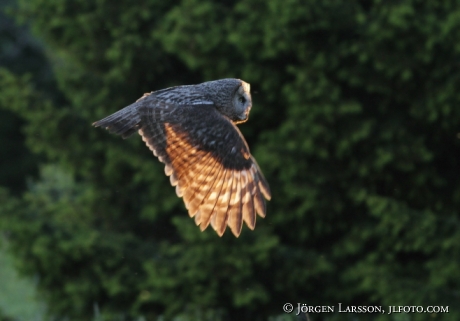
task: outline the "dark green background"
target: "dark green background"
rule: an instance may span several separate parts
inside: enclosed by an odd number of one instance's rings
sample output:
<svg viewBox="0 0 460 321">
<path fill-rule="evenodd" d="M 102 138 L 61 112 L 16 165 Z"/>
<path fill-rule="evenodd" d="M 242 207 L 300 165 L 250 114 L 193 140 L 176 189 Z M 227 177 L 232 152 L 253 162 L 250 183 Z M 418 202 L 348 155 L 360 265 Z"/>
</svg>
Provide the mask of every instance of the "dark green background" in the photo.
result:
<svg viewBox="0 0 460 321">
<path fill-rule="evenodd" d="M 387 305 L 449 306 L 448 314 L 310 314 L 310 320 L 460 320 L 460 1 L 253 0 L 114 1 L 104 0 L 22 0 L 2 2 L 2 8 L 9 8 L 0 18 L 0 231 L 21 275 L 35 276 L 39 293 L 54 320 L 160 320 L 160 316 L 176 320 L 285 320 L 282 305 L 287 302 L 315 305 Z M 148 91 L 228 77 L 241 78 L 251 84 L 254 104 L 249 122 L 240 126 L 273 191 L 265 219 L 258 219 L 255 231 L 244 228 L 238 240 L 228 232 L 220 239 L 211 229 L 201 233 L 170 186 L 162 167 L 138 136 L 125 141 L 93 127 L 91 123 L 127 105 Z"/>
</svg>

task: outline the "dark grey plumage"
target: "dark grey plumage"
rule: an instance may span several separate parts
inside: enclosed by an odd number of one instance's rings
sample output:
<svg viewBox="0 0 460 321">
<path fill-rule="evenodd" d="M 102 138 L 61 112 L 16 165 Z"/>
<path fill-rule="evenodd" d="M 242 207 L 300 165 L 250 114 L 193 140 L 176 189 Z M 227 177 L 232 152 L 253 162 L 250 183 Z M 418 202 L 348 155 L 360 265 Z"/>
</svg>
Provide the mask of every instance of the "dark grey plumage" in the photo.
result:
<svg viewBox="0 0 460 321">
<path fill-rule="evenodd" d="M 269 186 L 255 160 L 251 155 L 247 143 L 235 124 L 247 121 L 252 104 L 249 85 L 240 79 L 223 79 L 194 85 L 173 87 L 145 94 L 138 101 L 103 119 L 94 123 L 96 127 L 103 127 L 114 133 L 127 138 L 137 130 L 146 144 L 165 166 L 165 172 L 170 178 L 171 184 L 176 187 L 176 194 L 183 199 L 190 216 L 195 218 L 195 222 L 203 231 L 210 223 L 220 237 L 228 224 L 235 236 L 239 236 L 243 221 L 253 230 L 255 226 L 256 214 L 265 217 L 265 199 L 269 200 L 271 196 Z"/>
</svg>

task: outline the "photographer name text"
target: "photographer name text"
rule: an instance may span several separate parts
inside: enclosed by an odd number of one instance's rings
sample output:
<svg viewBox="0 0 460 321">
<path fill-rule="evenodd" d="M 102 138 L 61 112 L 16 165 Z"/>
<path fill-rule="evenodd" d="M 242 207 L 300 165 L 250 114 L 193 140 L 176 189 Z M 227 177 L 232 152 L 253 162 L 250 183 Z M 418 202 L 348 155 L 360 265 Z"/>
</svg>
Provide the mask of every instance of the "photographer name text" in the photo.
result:
<svg viewBox="0 0 460 321">
<path fill-rule="evenodd" d="M 283 305 L 283 311 L 286 313 L 290 313 L 295 312 L 296 316 L 302 313 L 332 313 L 336 312 L 341 313 L 378 313 L 382 314 L 405 313 L 449 313 L 449 306 L 398 306 L 394 305 L 385 307 L 372 305 L 367 306 L 353 305 L 345 305 L 339 302 L 337 306 L 319 305 L 314 306 L 301 303 L 290 304 L 292 303 L 287 303 Z"/>
</svg>

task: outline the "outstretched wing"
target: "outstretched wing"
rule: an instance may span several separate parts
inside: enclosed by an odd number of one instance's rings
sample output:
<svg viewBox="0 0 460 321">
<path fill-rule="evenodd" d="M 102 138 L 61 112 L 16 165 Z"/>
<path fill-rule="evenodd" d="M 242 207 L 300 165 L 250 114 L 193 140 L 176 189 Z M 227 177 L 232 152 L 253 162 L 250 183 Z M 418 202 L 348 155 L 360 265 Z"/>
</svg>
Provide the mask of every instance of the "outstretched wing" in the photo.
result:
<svg viewBox="0 0 460 321">
<path fill-rule="evenodd" d="M 125 123 L 138 130 L 146 144 L 165 166 L 165 172 L 170 178 L 171 184 L 176 187 L 176 194 L 183 199 L 190 216 L 195 218 L 195 222 L 203 231 L 210 224 L 220 237 L 228 225 L 235 236 L 239 236 L 244 220 L 250 229 L 255 229 L 256 214 L 265 217 L 265 199 L 271 199 L 269 187 L 238 128 L 211 105 L 176 105 L 158 101 L 154 103 L 135 105 L 136 115 L 122 122 L 125 114 L 130 116 L 131 112 L 120 113 L 109 122 L 99 121 L 94 125 L 106 127 L 111 131 L 123 135 L 131 131 Z M 135 123 L 131 118 L 138 118 Z"/>
</svg>

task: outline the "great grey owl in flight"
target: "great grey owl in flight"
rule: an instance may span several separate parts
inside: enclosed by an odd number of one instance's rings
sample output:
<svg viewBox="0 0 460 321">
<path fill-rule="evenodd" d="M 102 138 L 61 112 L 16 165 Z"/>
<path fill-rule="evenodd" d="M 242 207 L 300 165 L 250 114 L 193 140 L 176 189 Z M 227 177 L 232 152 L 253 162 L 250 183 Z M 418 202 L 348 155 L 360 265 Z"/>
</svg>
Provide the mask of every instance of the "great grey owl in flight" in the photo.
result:
<svg viewBox="0 0 460 321">
<path fill-rule="evenodd" d="M 250 153 L 248 145 L 236 125 L 247 120 L 252 104 L 249 84 L 239 79 L 222 79 L 194 85 L 178 86 L 156 91 L 146 94 L 134 103 L 107 117 L 94 123 L 96 127 L 104 127 L 112 133 L 120 135 L 125 138 L 138 131 L 143 140 L 156 157 L 165 164 L 165 172 L 170 178 L 171 185 L 176 186 L 176 194 L 183 199 L 190 216 L 195 218 L 195 222 L 203 231 L 210 224 L 220 237 L 228 225 L 235 236 L 239 237 L 244 221 L 251 230 L 255 228 L 256 214 L 265 217 L 265 199 L 270 200 L 271 194 L 269 187 L 256 161 Z"/>
</svg>

